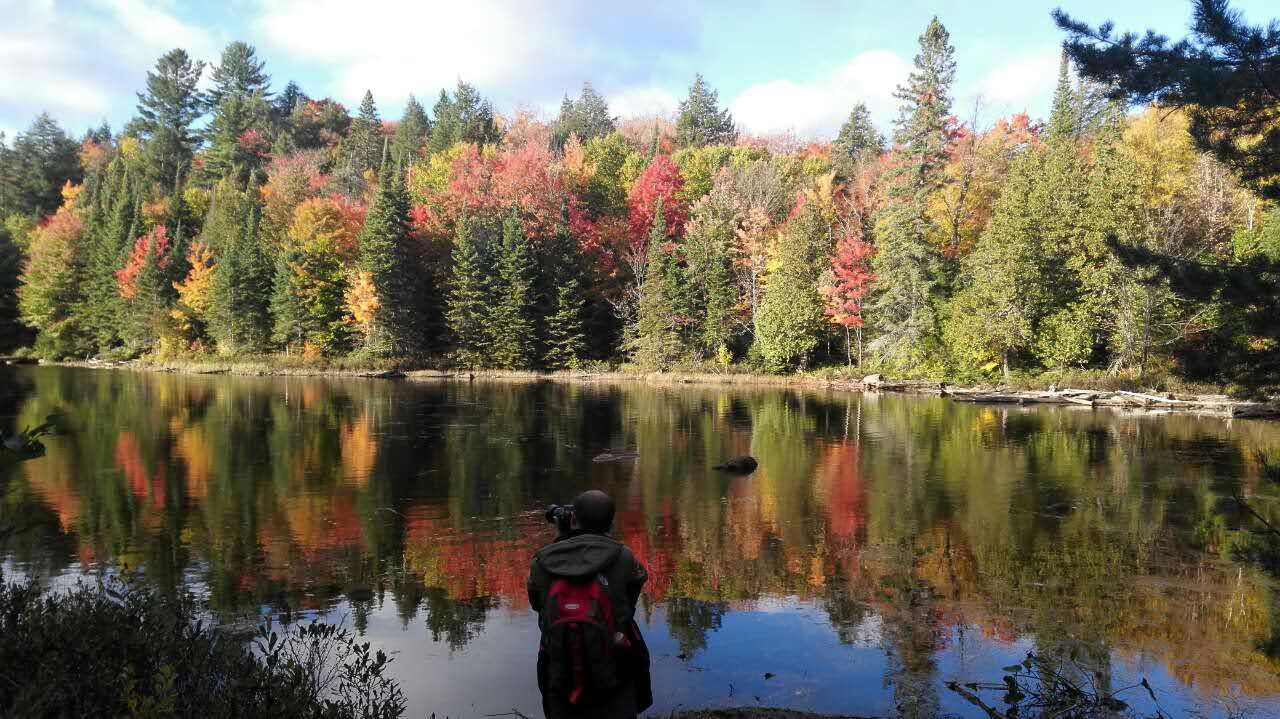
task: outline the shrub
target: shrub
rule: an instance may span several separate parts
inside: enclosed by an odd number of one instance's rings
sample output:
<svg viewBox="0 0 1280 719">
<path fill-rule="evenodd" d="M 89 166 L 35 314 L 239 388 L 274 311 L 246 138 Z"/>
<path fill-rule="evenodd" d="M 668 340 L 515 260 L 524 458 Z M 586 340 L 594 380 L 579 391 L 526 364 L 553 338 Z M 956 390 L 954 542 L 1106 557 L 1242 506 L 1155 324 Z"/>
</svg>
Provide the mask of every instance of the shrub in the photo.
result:
<svg viewBox="0 0 1280 719">
<path fill-rule="evenodd" d="M 362 719 L 393 719 L 405 713 L 405 697 L 394 681 L 383 674 L 391 660 L 338 625 L 313 622 L 277 631 L 268 620 L 251 638 L 203 623 L 190 596 L 171 598 L 149 589 L 116 583 L 99 588 L 80 585 L 71 590 L 48 592 L 36 582 L 13 583 L 0 581 L 0 716 L 148 717 Z"/>
</svg>

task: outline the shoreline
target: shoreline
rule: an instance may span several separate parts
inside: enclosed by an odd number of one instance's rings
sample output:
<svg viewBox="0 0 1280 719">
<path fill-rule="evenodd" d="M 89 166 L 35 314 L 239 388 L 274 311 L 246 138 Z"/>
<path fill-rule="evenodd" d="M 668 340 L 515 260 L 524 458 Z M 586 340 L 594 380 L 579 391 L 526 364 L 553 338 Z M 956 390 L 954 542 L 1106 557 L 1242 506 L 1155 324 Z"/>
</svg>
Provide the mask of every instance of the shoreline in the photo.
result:
<svg viewBox="0 0 1280 719">
<path fill-rule="evenodd" d="M 1280 419 L 1280 403 L 1236 400 L 1222 394 L 1140 391 L 1093 386 L 1061 388 L 1046 382 L 1024 382 L 1019 385 L 986 385 L 954 386 L 940 381 L 883 379 L 876 373 L 856 379 L 848 376 L 809 374 L 773 375 L 745 371 L 720 373 L 692 371 L 653 372 L 634 370 L 567 370 L 550 372 L 484 369 L 474 370 L 408 368 L 395 361 L 359 361 L 318 364 L 289 358 L 268 357 L 228 361 L 204 360 L 157 361 L 40 361 L 39 365 L 203 375 L 307 377 L 402 380 L 419 382 L 448 381 L 593 383 L 641 383 L 663 385 L 769 387 L 796 387 L 874 393 L 919 394 L 945 397 L 953 401 L 981 404 L 1052 404 L 1057 406 L 1122 409 L 1154 415 L 1189 414 L 1227 419 L 1238 418 Z M 1087 385 L 1117 384 L 1102 381 L 1079 383 Z M 28 361 L 8 361 L 10 365 L 32 364 Z"/>
</svg>

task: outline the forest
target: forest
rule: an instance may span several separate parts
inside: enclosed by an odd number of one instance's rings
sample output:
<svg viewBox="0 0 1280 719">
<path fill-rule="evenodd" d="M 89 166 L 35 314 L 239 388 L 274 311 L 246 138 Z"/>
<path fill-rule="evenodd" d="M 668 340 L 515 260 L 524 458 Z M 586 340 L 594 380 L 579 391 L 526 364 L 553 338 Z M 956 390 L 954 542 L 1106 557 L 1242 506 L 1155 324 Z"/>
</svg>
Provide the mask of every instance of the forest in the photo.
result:
<svg viewBox="0 0 1280 719">
<path fill-rule="evenodd" d="M 1222 292 L 1193 292 L 1135 253 L 1203 267 L 1280 261 L 1280 212 L 1267 177 L 1248 176 L 1200 139 L 1202 119 L 1195 109 L 1119 96 L 1115 87 L 1081 72 L 1065 49 L 1049 117 L 983 118 L 979 101 L 962 108 L 952 96 L 956 65 L 950 34 L 936 17 L 925 29 L 888 138 L 859 103 L 831 143 L 744 133 L 700 74 L 672 117 L 616 117 L 590 82 L 568 96 L 550 122 L 522 110 L 505 115 L 466 81 L 440 93 L 430 109 L 412 97 L 400 119 L 383 118 L 369 92 L 354 113 L 332 98 L 312 98 L 292 81 L 278 91 L 253 46 L 233 41 L 210 67 L 175 48 L 148 71 L 133 120 L 117 131 L 105 125 L 75 138 L 45 113 L 10 141 L 0 136 L 0 344 L 47 359 L 288 355 L 384 359 L 421 366 L 541 370 L 617 367 L 788 372 L 830 367 L 968 381 L 1068 372 L 1258 385 L 1274 380 L 1250 358 L 1275 354 L 1275 338 L 1258 329 L 1257 307 Z"/>
</svg>

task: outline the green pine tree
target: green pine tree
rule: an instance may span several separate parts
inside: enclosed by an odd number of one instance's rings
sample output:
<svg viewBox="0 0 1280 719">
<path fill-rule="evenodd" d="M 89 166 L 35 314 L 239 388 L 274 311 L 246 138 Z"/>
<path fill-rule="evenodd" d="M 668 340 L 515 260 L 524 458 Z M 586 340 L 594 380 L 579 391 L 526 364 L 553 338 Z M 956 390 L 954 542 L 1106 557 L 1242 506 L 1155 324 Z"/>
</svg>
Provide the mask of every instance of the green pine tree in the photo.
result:
<svg viewBox="0 0 1280 719">
<path fill-rule="evenodd" d="M 487 270 L 489 260 L 480 225 L 475 219 L 464 217 L 458 223 L 456 242 L 452 254 L 453 273 L 448 298 L 446 318 L 450 332 L 453 336 L 455 361 L 463 367 L 478 368 L 487 366 L 491 363 L 488 325 L 491 314 L 491 279 Z"/>
<path fill-rule="evenodd" d="M 253 47 L 236 40 L 225 48 L 220 61 L 211 71 L 213 86 L 206 99 L 212 116 L 204 135 L 209 145 L 204 153 L 196 180 L 204 186 L 211 185 L 234 170 L 239 170 L 241 182 L 260 165 L 265 156 L 245 145 L 246 133 L 252 131 L 261 134 L 263 144 L 271 127 L 272 117 L 269 86 L 270 77 L 266 75 Z"/>
<path fill-rule="evenodd" d="M 877 157 L 883 150 L 884 139 L 872 122 L 868 108 L 862 101 L 855 105 L 832 145 L 833 153 L 833 163 L 840 177 L 848 179 L 853 176 L 856 166 L 865 159 Z"/>
<path fill-rule="evenodd" d="M 202 239 L 214 249 L 218 260 L 214 270 L 209 330 L 220 351 L 228 353 L 252 353 L 264 351 L 269 344 L 271 319 L 268 311 L 272 292 L 273 269 L 262 248 L 259 233 L 260 206 L 236 188 L 230 180 L 224 180 L 215 191 Z"/>
<path fill-rule="evenodd" d="M 378 297 L 378 303 L 367 340 L 367 349 L 373 353 L 386 356 L 412 356 L 423 350 L 422 329 L 417 316 L 418 280 L 421 276 L 415 254 L 410 247 L 409 222 L 409 202 L 403 176 L 390 162 L 384 161 L 378 191 L 367 214 L 359 238 L 359 267 L 370 276 Z"/>
<path fill-rule="evenodd" d="M 718 92 L 710 87 L 700 74 L 696 74 L 687 97 L 680 102 L 676 130 L 678 143 L 683 147 L 699 147 L 718 144 L 734 144 L 738 134 L 732 117 L 727 109 L 721 110 L 718 105 Z"/>
<path fill-rule="evenodd" d="M 580 142 L 585 143 L 594 138 L 607 136 L 616 130 L 614 118 L 610 114 L 606 100 L 594 88 L 590 82 L 585 82 L 578 100 L 572 100 L 566 95 L 562 102 L 559 115 L 552 126 L 553 140 L 557 148 L 562 147 L 571 135 L 576 135 Z"/>
<path fill-rule="evenodd" d="M 137 116 L 130 127 L 146 141 L 147 170 L 148 179 L 167 188 L 175 187 L 177 177 L 186 172 L 200 140 L 191 126 L 204 113 L 205 101 L 198 85 L 204 66 L 203 61 L 192 61 L 184 49 L 174 49 L 161 57 L 157 62 L 155 69 L 147 74 L 146 91 L 138 95 Z"/>
<path fill-rule="evenodd" d="M 522 223 L 517 211 L 514 207 L 503 223 L 502 242 L 497 259 L 493 288 L 494 301 L 488 325 L 491 336 L 491 358 L 496 367 L 507 369 L 528 369 L 532 367 L 536 340 L 532 313 L 534 302 L 533 282 L 534 268 Z"/>
<path fill-rule="evenodd" d="M 676 257 L 666 246 L 669 241 L 661 197 L 656 203 L 653 221 L 648 239 L 647 256 L 643 279 L 640 286 L 638 306 L 633 326 L 628 328 L 626 345 L 633 362 L 644 367 L 662 370 L 669 368 L 680 359 L 683 349 L 678 320 L 678 298 L 673 293 L 679 290 L 680 282 Z"/>
<path fill-rule="evenodd" d="M 343 163 L 346 169 L 357 177 L 366 170 L 377 170 L 381 163 L 383 144 L 381 136 L 381 120 L 371 92 L 367 90 L 361 103 L 357 117 L 352 120 L 348 134 L 342 143 Z"/>
<path fill-rule="evenodd" d="M 116 273 L 122 267 L 140 223 L 140 203 L 134 175 L 126 166 L 125 159 L 117 157 L 110 164 L 100 190 L 93 196 L 86 226 L 87 264 L 85 277 L 86 297 L 84 312 L 98 352 L 107 352 L 121 343 L 121 321 L 123 310 Z"/>
<path fill-rule="evenodd" d="M 877 296 L 873 304 L 879 335 L 870 346 L 883 360 L 903 368 L 918 366 L 938 339 L 938 326 L 935 304 L 943 282 L 941 261 L 933 238 L 937 225 L 928 213 L 931 202 L 946 181 L 947 118 L 951 113 L 950 91 L 955 75 L 954 51 L 945 28 L 935 17 L 920 38 L 920 50 L 907 84 L 894 94 L 903 102 L 895 124 L 893 168 L 886 177 L 887 196 L 876 224 L 877 253 L 874 262 Z"/>
<path fill-rule="evenodd" d="M 584 284 L 585 280 L 581 257 L 575 239 L 569 230 L 567 218 L 563 218 L 552 244 L 552 265 L 554 269 L 554 294 L 545 323 L 545 351 L 543 365 L 550 370 L 575 369 L 580 366 L 586 352 L 585 308 Z"/>
<path fill-rule="evenodd" d="M 1037 150 L 1015 160 L 993 209 L 993 217 L 972 252 L 964 261 L 964 286 L 952 300 L 945 335 L 955 356 L 975 367 L 993 360 L 1000 362 L 1007 382 L 1011 363 L 1015 357 L 1030 350 L 1040 321 L 1048 311 L 1052 298 L 1047 276 L 1053 256 L 1044 247 L 1039 203 L 1035 201 L 1043 158 Z"/>
<path fill-rule="evenodd" d="M 416 162 L 423 144 L 431 132 L 431 123 L 424 108 L 411 94 L 403 115 L 395 130 L 394 138 L 391 146 L 392 158 L 399 166 L 407 168 Z"/>
</svg>

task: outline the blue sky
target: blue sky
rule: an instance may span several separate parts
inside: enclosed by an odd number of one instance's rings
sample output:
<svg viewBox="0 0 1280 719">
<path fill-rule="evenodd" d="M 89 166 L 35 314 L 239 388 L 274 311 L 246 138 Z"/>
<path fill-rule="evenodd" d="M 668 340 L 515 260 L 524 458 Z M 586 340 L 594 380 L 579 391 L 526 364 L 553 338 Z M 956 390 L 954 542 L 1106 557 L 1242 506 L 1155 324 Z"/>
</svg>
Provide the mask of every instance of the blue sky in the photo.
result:
<svg viewBox="0 0 1280 719">
<path fill-rule="evenodd" d="M 1092 22 L 1114 19 L 1119 28 L 1184 34 L 1190 18 L 1190 0 L 1061 0 L 838 2 L 830 0 L 611 3 L 586 0 L 454 0 L 448 3 L 378 0 L 231 0 L 200 2 L 167 0 L 0 0 L 0 129 L 10 137 L 46 109 L 75 134 L 105 119 L 118 129 L 134 112 L 135 96 L 155 58 L 172 47 L 183 46 L 196 57 L 214 62 L 225 43 L 239 38 L 257 46 L 277 89 L 293 78 L 313 97 L 331 96 L 354 108 L 366 88 L 373 91 L 384 117 L 397 117 L 411 91 L 429 106 L 440 90 L 460 77 L 473 83 L 505 113 L 521 107 L 551 116 L 564 92 L 575 94 L 585 79 L 593 82 L 620 115 L 671 111 L 699 70 L 712 83 L 744 129 L 761 133 L 791 131 L 802 137 L 830 138 L 854 101 L 866 101 L 883 130 L 894 116 L 893 90 L 909 70 L 919 34 L 934 14 L 949 28 L 958 59 L 955 114 L 985 124 L 1015 111 L 1044 115 L 1055 80 L 1061 36 L 1048 15 L 1055 5 Z M 1233 4 L 1255 23 L 1278 15 L 1271 0 L 1237 0 Z"/>
</svg>

